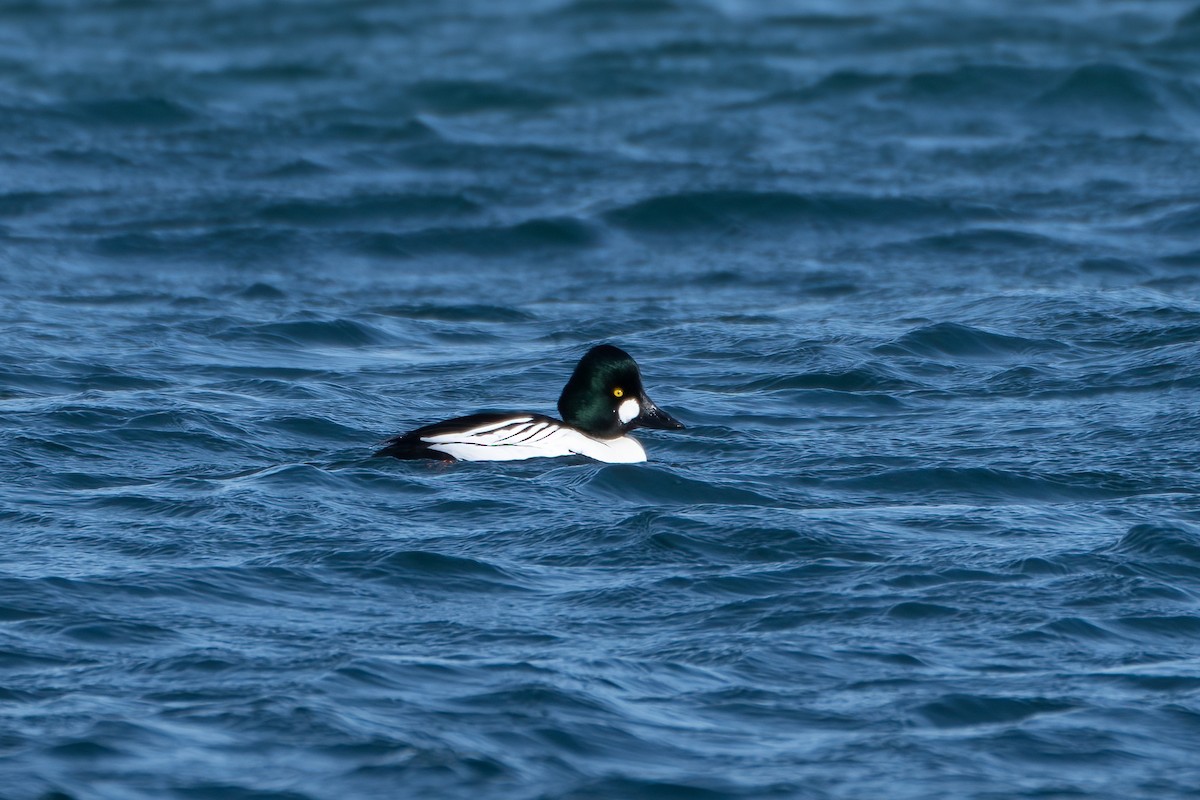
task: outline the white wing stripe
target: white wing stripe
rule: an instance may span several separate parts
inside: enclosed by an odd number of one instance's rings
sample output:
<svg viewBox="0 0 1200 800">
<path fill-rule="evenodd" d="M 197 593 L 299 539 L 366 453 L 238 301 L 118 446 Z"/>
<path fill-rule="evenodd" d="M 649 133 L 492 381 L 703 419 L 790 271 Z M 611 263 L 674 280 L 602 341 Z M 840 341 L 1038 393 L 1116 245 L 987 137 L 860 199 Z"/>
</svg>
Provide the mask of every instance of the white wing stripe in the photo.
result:
<svg viewBox="0 0 1200 800">
<path fill-rule="evenodd" d="M 528 441 L 527 444 L 532 444 L 544 441 L 558 433 L 560 429 L 556 426 L 548 425 L 547 429 L 537 434 Z"/>
<path fill-rule="evenodd" d="M 489 424 L 477 427 L 464 432 L 463 435 L 471 436 L 483 433 L 518 423 L 524 423 L 532 421 L 532 417 L 525 416 L 525 417 L 508 418 L 496 423 Z"/>
<path fill-rule="evenodd" d="M 512 444 L 523 443 L 527 443 L 530 439 L 538 434 L 542 428 L 546 427 L 547 423 L 536 423 L 535 425 L 529 426 L 521 433 L 525 434 L 519 438 L 513 439 Z"/>
<path fill-rule="evenodd" d="M 495 433 L 501 437 L 495 442 L 505 444 L 512 443 L 518 437 L 527 432 L 531 426 L 530 424 L 524 424 L 507 427 Z"/>
<path fill-rule="evenodd" d="M 482 426 L 462 431 L 456 431 L 420 437 L 422 441 L 429 443 L 470 442 L 481 444 L 494 444 L 501 440 L 512 436 L 526 429 L 532 421 L 532 417 L 520 417 L 522 418 L 507 419 L 499 423 Z"/>
</svg>

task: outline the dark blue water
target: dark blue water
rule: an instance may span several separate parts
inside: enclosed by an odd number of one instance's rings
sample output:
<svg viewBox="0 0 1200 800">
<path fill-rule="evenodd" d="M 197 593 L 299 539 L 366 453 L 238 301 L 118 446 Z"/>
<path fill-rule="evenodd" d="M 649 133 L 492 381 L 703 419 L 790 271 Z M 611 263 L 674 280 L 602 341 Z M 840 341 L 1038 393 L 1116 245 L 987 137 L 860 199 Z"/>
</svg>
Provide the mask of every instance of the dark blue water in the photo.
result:
<svg viewBox="0 0 1200 800">
<path fill-rule="evenodd" d="M 148 799 L 549 798 L 1182 798 L 1200 785 L 1200 7 L 1190 2 L 534 2 L 14 0 L 0 10 L 0 798 Z M 650 463 L 618 466 L 567 460 L 440 466 L 369 458 L 384 437 L 449 416 L 495 407 L 550 412 L 576 358 L 606 340 L 639 359 L 650 394 L 689 429 L 643 435 Z"/>
</svg>

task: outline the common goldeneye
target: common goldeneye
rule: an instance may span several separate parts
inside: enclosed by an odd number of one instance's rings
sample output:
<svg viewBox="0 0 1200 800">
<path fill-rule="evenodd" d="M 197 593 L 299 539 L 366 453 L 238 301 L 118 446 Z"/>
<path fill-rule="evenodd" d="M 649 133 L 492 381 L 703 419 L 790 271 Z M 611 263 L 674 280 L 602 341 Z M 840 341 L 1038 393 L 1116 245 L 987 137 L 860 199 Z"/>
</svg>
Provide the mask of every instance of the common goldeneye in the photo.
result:
<svg viewBox="0 0 1200 800">
<path fill-rule="evenodd" d="M 630 463 L 646 461 L 646 453 L 640 443 L 627 434 L 636 427 L 677 430 L 685 426 L 656 406 L 645 393 L 637 364 L 625 351 L 610 345 L 597 345 L 581 358 L 558 401 L 558 409 L 564 421 L 530 412 L 487 412 L 464 416 L 425 426 L 388 440 L 374 456 L 390 456 L 402 459 L 432 458 L 448 461 L 520 460 L 529 458 L 580 455 L 608 463 Z"/>
</svg>

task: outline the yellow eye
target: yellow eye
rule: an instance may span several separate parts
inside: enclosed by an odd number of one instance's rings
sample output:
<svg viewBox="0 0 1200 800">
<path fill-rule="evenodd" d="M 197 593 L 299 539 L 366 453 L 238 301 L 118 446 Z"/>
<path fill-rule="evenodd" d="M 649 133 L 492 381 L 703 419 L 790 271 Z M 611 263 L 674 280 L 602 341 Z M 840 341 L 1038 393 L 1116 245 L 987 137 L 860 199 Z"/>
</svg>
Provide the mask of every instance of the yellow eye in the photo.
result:
<svg viewBox="0 0 1200 800">
<path fill-rule="evenodd" d="M 618 387 L 613 390 L 613 396 L 619 398 L 623 397 L 624 393 L 623 389 Z"/>
</svg>

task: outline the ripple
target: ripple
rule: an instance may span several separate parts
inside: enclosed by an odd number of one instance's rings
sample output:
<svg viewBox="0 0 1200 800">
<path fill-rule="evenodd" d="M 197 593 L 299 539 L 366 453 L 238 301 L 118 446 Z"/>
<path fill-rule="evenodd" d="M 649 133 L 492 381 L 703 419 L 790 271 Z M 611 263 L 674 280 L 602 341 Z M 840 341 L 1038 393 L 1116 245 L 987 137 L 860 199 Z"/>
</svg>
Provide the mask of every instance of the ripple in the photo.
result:
<svg viewBox="0 0 1200 800">
<path fill-rule="evenodd" d="M 993 332 L 958 323 L 944 322 L 922 327 L 906 334 L 892 343 L 878 347 L 877 352 L 884 354 L 907 354 L 931 357 L 945 357 L 982 359 L 1009 358 L 1066 350 L 1065 344 L 1049 339 L 1033 339 Z"/>
<path fill-rule="evenodd" d="M 0 193 L 0 217 L 15 217 L 39 213 L 69 201 L 76 196 L 72 193 L 57 191 L 12 191 Z"/>
<path fill-rule="evenodd" d="M 925 468 L 888 470 L 867 477 L 845 479 L 829 482 L 834 486 L 885 495 L 900 494 L 923 494 L 934 497 L 954 498 L 1003 499 L 1043 502 L 1059 502 L 1120 497 L 1135 493 L 1136 487 L 1090 475 L 1052 477 L 1023 474 L 1006 470 L 977 467 L 954 468 L 933 467 Z"/>
<path fill-rule="evenodd" d="M 299 179 L 312 178 L 328 174 L 333 171 L 330 167 L 312 160 L 304 158 L 300 158 L 264 170 L 260 173 L 262 177 L 288 180 L 289 179 Z"/>
<path fill-rule="evenodd" d="M 1010 104 L 1027 98 L 1052 79 L 1052 70 L 1000 64 L 967 64 L 946 70 L 919 72 L 906 79 L 904 85 L 905 95 L 915 100 L 971 105 L 1004 103 Z"/>
<path fill-rule="evenodd" d="M 63 630 L 64 635 L 83 643 L 119 646 L 130 646 L 154 644 L 176 638 L 176 633 L 156 625 L 113 620 L 106 620 L 102 622 L 88 623 L 70 626 Z"/>
<path fill-rule="evenodd" d="M 1183 209 L 1172 211 L 1148 223 L 1147 228 L 1156 233 L 1171 235 L 1185 235 L 1195 230 L 1200 221 L 1200 205 L 1190 205 Z"/>
<path fill-rule="evenodd" d="M 360 435 L 360 431 L 323 416 L 307 415 L 298 415 L 275 418 L 270 424 L 275 429 L 309 439 L 326 441 L 338 443 L 354 442 Z"/>
<path fill-rule="evenodd" d="M 696 779 L 690 782 L 613 777 L 588 782 L 580 788 L 567 790 L 562 796 L 562 800 L 589 800 L 596 797 L 618 797 L 630 800 L 657 800 L 664 797 L 673 800 L 726 800 L 739 797 L 771 797 L 770 793 L 762 795 L 760 787 L 738 791 L 730 788 L 726 782 L 715 779 Z M 784 797 L 788 793 L 781 791 L 778 796 Z"/>
<path fill-rule="evenodd" d="M 268 323 L 246 326 L 235 326 L 217 334 L 217 338 L 234 341 L 252 341 L 275 344 L 332 346 L 337 347 L 358 347 L 370 344 L 379 344 L 390 341 L 391 337 L 378 328 L 369 324 L 347 319 L 301 320 Z"/>
<path fill-rule="evenodd" d="M 733 229 L 745 225 L 781 225 L 805 222 L 811 225 L 835 224 L 874 225 L 890 225 L 935 220 L 963 220 L 990 216 L 992 212 L 981 207 L 957 205 L 915 197 L 878 197 L 859 195 L 805 195 L 776 191 L 726 191 L 692 192 L 651 197 L 631 205 L 606 212 L 603 217 L 611 224 L 637 233 L 674 234 Z"/>
<path fill-rule="evenodd" d="M 419 304 L 388 306 L 374 309 L 374 313 L 409 319 L 432 320 L 455 323 L 466 322 L 499 323 L 516 323 L 530 321 L 536 318 L 531 314 L 513 307 L 480 304 L 476 305 L 452 305 Z"/>
<path fill-rule="evenodd" d="M 503 83 L 484 81 L 454 80 L 427 80 L 411 85 L 408 91 L 419 107 L 443 114 L 462 114 L 496 110 L 530 112 L 541 111 L 562 102 L 562 98 L 544 91 L 525 88 L 508 82 Z"/>
<path fill-rule="evenodd" d="M 1089 620 L 1074 617 L 1056 620 L 1042 629 L 1057 636 L 1084 641 L 1116 641 L 1122 638 L 1115 633 Z"/>
<path fill-rule="evenodd" d="M 410 194 L 389 194 L 361 195 L 345 198 L 334 198 L 319 200 L 293 200 L 265 206 L 258 213 L 259 218 L 271 222 L 280 222 L 297 225 L 323 226 L 370 221 L 393 222 L 421 219 L 469 216 L 480 212 L 480 205 L 459 194 L 446 195 Z"/>
<path fill-rule="evenodd" d="M 362 580 L 387 582 L 403 586 L 415 586 L 438 587 L 444 590 L 495 592 L 528 591 L 527 579 L 483 561 L 433 552 L 413 550 L 392 553 L 366 552 L 343 552 L 323 558 L 321 562 L 324 568 Z"/>
<path fill-rule="evenodd" d="M 972 229 L 925 237 L 906 243 L 905 247 L 923 251 L 930 250 L 956 254 L 985 254 L 989 256 L 1005 254 L 1038 253 L 1041 258 L 1048 251 L 1072 252 L 1077 249 L 1067 243 L 1042 234 L 1012 229 L 998 228 L 972 228 Z M 886 250 L 895 249 L 894 244 L 882 249 Z"/>
<path fill-rule="evenodd" d="M 918 620 L 937 619 L 957 616 L 961 610 L 940 604 L 912 601 L 907 601 L 897 604 L 888 609 L 887 614 L 891 617 L 904 620 Z"/>
<path fill-rule="evenodd" d="M 843 102 L 857 99 L 880 88 L 895 85 L 896 81 L 894 76 L 869 73 L 853 69 L 841 69 L 824 76 L 803 89 L 772 93 L 765 97 L 740 106 L 748 108 L 821 102 Z"/>
<path fill-rule="evenodd" d="M 80 113 L 91 121 L 106 124 L 135 127 L 146 126 L 176 126 L 192 121 L 196 116 L 184 106 L 174 101 L 160 97 L 148 96 L 144 97 L 104 99 L 80 103 L 67 107 L 68 113 Z"/>
<path fill-rule="evenodd" d="M 1112 548 L 1113 552 L 1141 556 L 1150 556 L 1200 564 L 1200 536 L 1193 528 L 1160 524 L 1144 523 L 1132 526 Z"/>
<path fill-rule="evenodd" d="M 741 527 L 735 540 L 728 537 L 728 523 L 719 520 L 707 521 L 679 515 L 655 516 L 646 520 L 630 519 L 633 524 L 648 524 L 653 532 L 647 542 L 664 551 L 682 554 L 705 563 L 738 564 L 774 563 L 787 564 L 799 559 L 832 559 L 856 561 L 879 561 L 882 557 L 850 542 L 843 541 L 829 533 L 780 527 Z"/>
<path fill-rule="evenodd" d="M 267 283 L 261 282 L 256 282 L 238 292 L 238 296 L 250 300 L 281 300 L 286 298 L 286 293 L 277 287 Z"/>
<path fill-rule="evenodd" d="M 762 494 L 744 489 L 725 486 L 716 483 L 685 478 L 669 471 L 650 467 L 629 467 L 621 465 L 601 468 L 586 484 L 586 490 L 595 495 L 625 502 L 663 503 L 674 505 L 709 504 L 767 506 L 776 506 L 778 501 Z"/>
<path fill-rule="evenodd" d="M 547 218 L 530 220 L 510 226 L 429 229 L 407 234 L 375 233 L 356 234 L 353 239 L 354 249 L 365 254 L 394 257 L 415 257 L 423 254 L 446 253 L 459 253 L 482 257 L 500 258 L 547 250 L 571 250 L 592 248 L 599 241 L 596 232 L 584 222 L 573 218 Z"/>
<path fill-rule="evenodd" d="M 1133 632 L 1153 634 L 1158 637 L 1193 641 L 1200 638 L 1200 616 L 1186 615 L 1154 615 L 1150 616 L 1134 616 L 1120 618 L 1117 622 L 1123 627 Z"/>
<path fill-rule="evenodd" d="M 125 233 L 98 237 L 94 242 L 93 247 L 95 254 L 109 258 L 152 258 L 175 257 L 185 260 L 203 258 L 204 254 L 237 254 L 236 258 L 244 258 L 253 253 L 277 256 L 282 252 L 301 249 L 303 240 L 295 231 L 280 228 L 250 227 L 230 227 L 192 235 L 142 232 Z"/>
<path fill-rule="evenodd" d="M 1075 708 L 1074 704 L 1043 698 L 1019 698 L 964 694 L 949 694 L 936 701 L 925 704 L 917 710 L 918 714 L 931 724 L 940 728 L 948 728 L 975 725 L 1018 723 L 1040 715 L 1066 712 Z"/>
<path fill-rule="evenodd" d="M 1071 128 L 1093 130 L 1097 122 L 1140 130 L 1152 125 L 1168 124 L 1172 121 L 1158 98 L 1154 80 L 1142 71 L 1108 63 L 1097 63 L 1078 68 L 1059 84 L 1034 100 L 1029 107 L 1037 113 L 1035 118 Z"/>
<path fill-rule="evenodd" d="M 894 392 L 910 390 L 918 387 L 914 383 L 888 374 L 878 367 L 873 365 L 840 371 L 819 371 L 759 378 L 738 387 L 738 391 L 772 391 L 796 389 L 823 389 L 840 392 Z"/>
<path fill-rule="evenodd" d="M 347 121 L 343 112 L 338 120 L 329 122 L 319 129 L 318 134 L 324 138 L 342 145 L 347 143 L 404 144 L 439 142 L 443 138 L 429 125 L 417 119 L 404 119 L 398 122 L 369 120 Z"/>
</svg>

